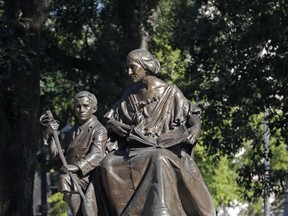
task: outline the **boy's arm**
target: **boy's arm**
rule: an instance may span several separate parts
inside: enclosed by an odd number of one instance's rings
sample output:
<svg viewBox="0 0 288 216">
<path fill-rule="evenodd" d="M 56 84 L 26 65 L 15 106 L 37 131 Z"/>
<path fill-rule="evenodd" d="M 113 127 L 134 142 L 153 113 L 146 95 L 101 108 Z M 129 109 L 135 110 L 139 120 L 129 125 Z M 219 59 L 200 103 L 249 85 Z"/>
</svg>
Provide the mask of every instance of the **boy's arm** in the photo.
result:
<svg viewBox="0 0 288 216">
<path fill-rule="evenodd" d="M 105 155 L 105 151 L 107 142 L 107 131 L 103 126 L 97 129 L 96 129 L 95 133 L 92 139 L 93 140 L 91 144 L 90 149 L 87 155 L 83 158 L 74 164 L 80 169 L 82 175 L 85 175 L 95 168 L 95 167 L 99 165 Z"/>
</svg>

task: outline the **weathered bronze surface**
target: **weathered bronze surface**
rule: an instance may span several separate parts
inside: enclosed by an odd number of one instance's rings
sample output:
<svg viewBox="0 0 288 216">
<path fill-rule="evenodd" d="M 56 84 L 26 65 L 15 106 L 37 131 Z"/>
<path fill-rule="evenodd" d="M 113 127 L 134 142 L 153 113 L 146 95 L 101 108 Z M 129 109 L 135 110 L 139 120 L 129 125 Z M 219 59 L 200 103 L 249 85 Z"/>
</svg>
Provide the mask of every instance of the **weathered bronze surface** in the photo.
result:
<svg viewBox="0 0 288 216">
<path fill-rule="evenodd" d="M 175 85 L 170 85 L 155 76 L 160 70 L 160 62 L 147 50 L 137 49 L 129 53 L 127 57 L 128 72 L 133 83 L 122 97 L 106 115 L 108 119 L 107 128 L 111 134 L 109 135 L 110 141 L 107 145 L 110 152 L 103 160 L 100 166 L 102 184 L 98 180 L 98 193 L 99 215 L 107 215 L 112 216 L 117 215 L 128 216 L 133 215 L 154 216 L 215 215 L 215 209 L 210 195 L 206 187 L 199 170 L 191 155 L 198 138 L 200 130 L 199 110 L 188 101 Z"/>
<path fill-rule="evenodd" d="M 75 115 L 78 121 L 78 123 L 71 129 L 65 133 L 65 137 L 60 146 L 57 132 L 59 124 L 54 120 L 52 115 L 48 112 L 46 115 L 42 116 L 42 122 L 48 127 L 44 132 L 44 143 L 50 143 L 50 150 L 55 156 L 59 154 L 63 164 L 61 169 L 62 173 L 59 180 L 58 188 L 64 195 L 64 199 L 67 203 L 73 215 L 86 215 L 93 216 L 98 214 L 95 191 L 93 181 L 94 176 L 92 171 L 99 165 L 105 154 L 107 139 L 107 130 L 98 120 L 93 114 L 97 111 L 97 100 L 95 96 L 89 92 L 85 91 L 81 91 L 75 96 L 74 105 Z M 64 156 L 62 152 L 62 148 L 64 152 Z"/>
</svg>

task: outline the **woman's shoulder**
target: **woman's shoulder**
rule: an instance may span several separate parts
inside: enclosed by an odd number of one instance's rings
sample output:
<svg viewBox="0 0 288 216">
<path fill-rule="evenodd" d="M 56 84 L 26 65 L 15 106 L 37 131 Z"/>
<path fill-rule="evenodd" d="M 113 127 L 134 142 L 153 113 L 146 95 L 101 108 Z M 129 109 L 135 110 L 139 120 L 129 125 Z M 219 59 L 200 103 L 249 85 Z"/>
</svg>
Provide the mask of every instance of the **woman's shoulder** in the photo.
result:
<svg viewBox="0 0 288 216">
<path fill-rule="evenodd" d="M 166 90 L 168 86 L 170 86 L 169 84 L 162 80 L 158 78 L 157 78 L 154 83 L 153 90 L 162 94 Z"/>
</svg>

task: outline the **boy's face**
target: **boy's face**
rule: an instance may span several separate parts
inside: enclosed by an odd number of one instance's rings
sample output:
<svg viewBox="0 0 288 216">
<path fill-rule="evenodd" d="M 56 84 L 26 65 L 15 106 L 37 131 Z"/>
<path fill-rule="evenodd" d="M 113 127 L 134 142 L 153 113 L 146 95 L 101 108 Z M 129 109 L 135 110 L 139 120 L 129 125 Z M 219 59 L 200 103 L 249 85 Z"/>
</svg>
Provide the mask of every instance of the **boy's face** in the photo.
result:
<svg viewBox="0 0 288 216">
<path fill-rule="evenodd" d="M 93 106 L 91 102 L 88 97 L 80 97 L 82 98 L 78 98 L 75 102 L 74 108 L 75 112 L 75 116 L 76 116 L 79 122 L 79 124 L 83 124 L 84 123 L 89 119 L 90 119 L 93 114 L 96 110 L 93 109 Z"/>
</svg>

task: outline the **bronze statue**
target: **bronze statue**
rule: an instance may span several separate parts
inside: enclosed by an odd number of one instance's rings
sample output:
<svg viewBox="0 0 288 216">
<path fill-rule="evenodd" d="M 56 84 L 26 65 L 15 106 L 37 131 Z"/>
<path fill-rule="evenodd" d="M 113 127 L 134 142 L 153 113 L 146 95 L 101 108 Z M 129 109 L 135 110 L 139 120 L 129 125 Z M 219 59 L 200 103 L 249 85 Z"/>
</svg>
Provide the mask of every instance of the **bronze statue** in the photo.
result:
<svg viewBox="0 0 288 216">
<path fill-rule="evenodd" d="M 108 145 L 111 151 L 103 160 L 100 166 L 102 185 L 98 190 L 101 198 L 100 215 L 119 216 L 137 215 L 152 216 L 216 215 L 212 199 L 206 187 L 199 170 L 191 155 L 198 138 L 200 131 L 199 109 L 190 102 L 175 85 L 170 85 L 160 79 L 156 76 L 160 69 L 160 63 L 149 51 L 142 49 L 137 49 L 130 52 L 127 57 L 128 72 L 133 83 L 123 96 L 105 116 L 108 118 L 107 128 L 110 133 Z"/>
<path fill-rule="evenodd" d="M 48 127 L 44 132 L 44 137 L 45 143 L 49 142 L 51 151 L 55 156 L 59 154 L 63 164 L 61 169 L 62 173 L 59 180 L 58 187 L 59 191 L 64 194 L 64 198 L 70 209 L 72 214 L 77 216 L 84 215 L 92 216 L 97 215 L 97 207 L 95 191 L 92 180 L 93 178 L 93 170 L 99 165 L 105 154 L 107 138 L 107 129 L 98 121 L 97 117 L 93 115 L 97 109 L 97 100 L 94 94 L 87 91 L 81 91 L 75 96 L 74 105 L 75 115 L 77 119 L 78 123 L 64 135 L 65 137 L 60 146 L 57 132 L 59 124 L 53 119 L 52 114 L 48 111 L 40 120 Z M 62 152 L 62 148 L 64 152 L 64 156 Z"/>
</svg>

